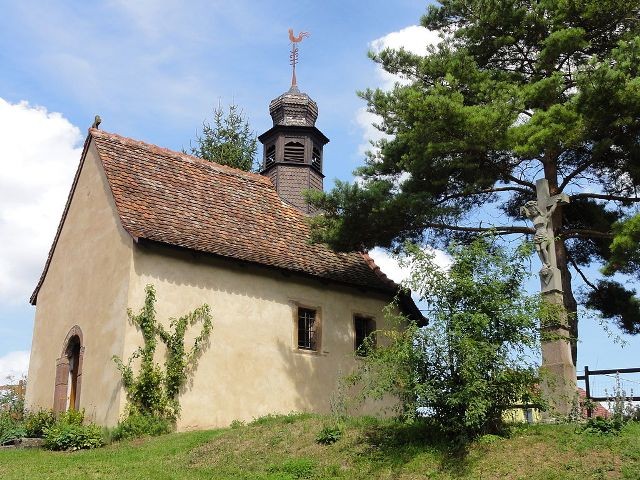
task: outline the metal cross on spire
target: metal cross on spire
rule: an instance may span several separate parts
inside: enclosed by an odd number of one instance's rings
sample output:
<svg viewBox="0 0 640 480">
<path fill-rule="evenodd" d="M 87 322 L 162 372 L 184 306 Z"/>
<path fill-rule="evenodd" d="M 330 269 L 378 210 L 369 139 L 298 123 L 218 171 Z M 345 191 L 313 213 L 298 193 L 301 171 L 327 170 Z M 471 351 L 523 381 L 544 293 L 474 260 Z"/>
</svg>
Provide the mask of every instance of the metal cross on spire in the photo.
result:
<svg viewBox="0 0 640 480">
<path fill-rule="evenodd" d="M 292 73 L 291 88 L 297 88 L 296 73 L 296 65 L 298 61 L 299 57 L 297 43 L 301 42 L 305 38 L 309 37 L 311 35 L 307 32 L 301 32 L 295 37 L 292 27 L 288 31 L 289 35 L 289 39 L 291 43 L 290 64 L 292 65 Z"/>
</svg>

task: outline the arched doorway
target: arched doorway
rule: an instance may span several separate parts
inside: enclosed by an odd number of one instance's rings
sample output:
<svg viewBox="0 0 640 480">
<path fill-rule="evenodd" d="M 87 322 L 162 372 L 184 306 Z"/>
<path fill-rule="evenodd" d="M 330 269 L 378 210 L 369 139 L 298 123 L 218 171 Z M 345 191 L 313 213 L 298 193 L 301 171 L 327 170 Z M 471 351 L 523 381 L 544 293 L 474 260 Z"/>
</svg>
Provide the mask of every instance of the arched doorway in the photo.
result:
<svg viewBox="0 0 640 480">
<path fill-rule="evenodd" d="M 69 331 L 63 344 L 61 355 L 56 362 L 56 374 L 54 398 L 54 404 L 53 408 L 55 412 L 60 412 L 79 409 L 82 375 L 82 366 L 84 353 L 83 336 L 80 327 L 76 325 Z"/>
</svg>

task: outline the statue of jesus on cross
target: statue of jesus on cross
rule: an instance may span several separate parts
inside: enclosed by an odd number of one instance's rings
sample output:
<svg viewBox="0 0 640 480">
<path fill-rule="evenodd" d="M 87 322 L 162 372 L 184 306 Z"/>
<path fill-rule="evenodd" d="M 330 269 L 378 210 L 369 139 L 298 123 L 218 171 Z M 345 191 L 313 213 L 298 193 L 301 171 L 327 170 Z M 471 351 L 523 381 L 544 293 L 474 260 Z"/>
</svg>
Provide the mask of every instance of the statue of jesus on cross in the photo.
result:
<svg viewBox="0 0 640 480">
<path fill-rule="evenodd" d="M 543 292 L 548 288 L 552 278 L 557 270 L 555 252 L 554 231 L 552 217 L 558 205 L 569 203 L 569 198 L 566 194 L 550 195 L 547 179 L 541 179 L 536 182 L 536 186 L 537 200 L 528 201 L 520 210 L 521 214 L 526 217 L 533 223 L 535 231 L 534 236 L 534 242 L 536 250 L 542 263 L 542 267 L 540 274 L 543 284 Z M 556 278 L 554 283 L 557 290 L 561 290 L 560 278 Z"/>
</svg>

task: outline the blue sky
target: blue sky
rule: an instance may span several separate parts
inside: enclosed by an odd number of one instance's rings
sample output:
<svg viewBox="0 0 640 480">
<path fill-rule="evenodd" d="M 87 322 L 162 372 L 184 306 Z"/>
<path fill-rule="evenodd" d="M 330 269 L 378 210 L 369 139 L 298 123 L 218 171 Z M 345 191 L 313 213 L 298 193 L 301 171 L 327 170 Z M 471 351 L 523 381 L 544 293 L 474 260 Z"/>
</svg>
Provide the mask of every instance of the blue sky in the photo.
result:
<svg viewBox="0 0 640 480">
<path fill-rule="evenodd" d="M 415 26 L 427 3 L 419 0 L 371 1 L 231 1 L 114 0 L 99 2 L 0 1 L 0 210 L 0 374 L 23 367 L 30 342 L 34 310 L 27 301 L 42 267 L 79 158 L 81 144 L 95 114 L 100 113 L 105 130 L 177 150 L 186 147 L 214 106 L 233 102 L 242 107 L 257 134 L 270 128 L 269 101 L 288 89 L 290 80 L 288 27 L 312 33 L 300 46 L 300 62 L 297 73 L 299 87 L 319 103 L 318 127 L 332 140 L 325 148 L 326 187 L 330 187 L 334 178 L 351 179 L 351 171 L 362 162 L 367 137 L 372 135 L 371 120 L 355 91 L 389 84 L 390 80 L 367 57 L 368 49 L 404 45 L 420 53 L 434 35 Z M 606 368 L 633 364 L 632 352 L 637 353 L 640 341 L 635 338 L 623 351 L 606 337 L 601 328 L 583 323 L 585 335 L 579 365 Z"/>
</svg>

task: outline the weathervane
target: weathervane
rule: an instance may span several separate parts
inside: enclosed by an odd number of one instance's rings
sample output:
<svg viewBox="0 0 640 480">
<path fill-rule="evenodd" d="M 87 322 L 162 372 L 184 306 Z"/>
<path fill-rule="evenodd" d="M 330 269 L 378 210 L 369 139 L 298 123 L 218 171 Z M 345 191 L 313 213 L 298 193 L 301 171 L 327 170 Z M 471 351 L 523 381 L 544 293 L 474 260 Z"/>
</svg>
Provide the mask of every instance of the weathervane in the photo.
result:
<svg viewBox="0 0 640 480">
<path fill-rule="evenodd" d="M 291 27 L 288 31 L 291 44 L 290 63 L 292 66 L 292 75 L 291 88 L 297 88 L 296 74 L 295 71 L 299 56 L 297 44 L 305 38 L 309 37 L 311 35 L 307 32 L 300 32 L 298 36 L 294 36 L 294 33 Z"/>
</svg>

